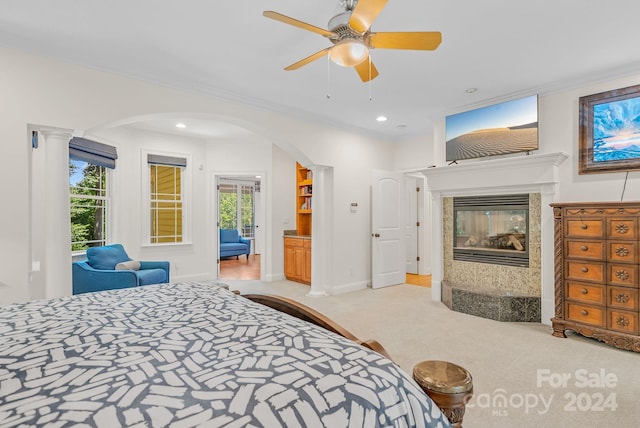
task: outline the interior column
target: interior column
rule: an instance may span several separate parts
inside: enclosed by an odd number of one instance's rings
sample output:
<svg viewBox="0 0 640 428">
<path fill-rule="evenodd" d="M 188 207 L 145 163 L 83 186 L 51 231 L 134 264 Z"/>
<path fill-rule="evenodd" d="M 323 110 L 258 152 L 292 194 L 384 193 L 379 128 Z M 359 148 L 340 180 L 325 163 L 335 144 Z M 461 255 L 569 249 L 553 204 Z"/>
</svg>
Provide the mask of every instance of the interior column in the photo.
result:
<svg viewBox="0 0 640 428">
<path fill-rule="evenodd" d="M 327 295 L 327 291 L 331 289 L 331 268 L 332 238 L 333 182 L 332 169 L 324 166 L 312 166 L 311 169 L 313 173 L 313 205 L 312 226 L 311 279 L 311 288 L 308 296 L 318 296 Z"/>
<path fill-rule="evenodd" d="M 69 179 L 69 142 L 73 133 L 63 130 L 40 130 L 44 138 L 46 180 L 41 184 L 45 191 L 46 212 L 35 213 L 36 218 L 40 215 L 40 220 L 45 222 L 44 268 L 45 278 L 45 298 L 54 298 L 72 295 L 70 208 Z"/>
</svg>

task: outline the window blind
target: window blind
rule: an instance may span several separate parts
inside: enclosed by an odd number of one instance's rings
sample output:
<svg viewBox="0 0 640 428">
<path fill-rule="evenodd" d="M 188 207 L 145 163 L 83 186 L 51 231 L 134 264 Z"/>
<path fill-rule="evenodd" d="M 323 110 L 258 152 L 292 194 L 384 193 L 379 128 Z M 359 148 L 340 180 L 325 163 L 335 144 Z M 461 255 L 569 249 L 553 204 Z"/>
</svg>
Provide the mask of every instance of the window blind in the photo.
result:
<svg viewBox="0 0 640 428">
<path fill-rule="evenodd" d="M 116 164 L 115 160 L 117 159 L 117 151 L 115 147 L 108 145 L 84 138 L 78 137 L 73 137 L 69 143 L 69 154 L 70 158 L 84 161 L 92 164 L 114 169 Z"/>
<path fill-rule="evenodd" d="M 181 167 L 186 167 L 187 163 L 186 158 L 159 155 L 155 154 L 148 154 L 148 161 L 147 159 L 148 164 L 165 165 Z"/>
</svg>

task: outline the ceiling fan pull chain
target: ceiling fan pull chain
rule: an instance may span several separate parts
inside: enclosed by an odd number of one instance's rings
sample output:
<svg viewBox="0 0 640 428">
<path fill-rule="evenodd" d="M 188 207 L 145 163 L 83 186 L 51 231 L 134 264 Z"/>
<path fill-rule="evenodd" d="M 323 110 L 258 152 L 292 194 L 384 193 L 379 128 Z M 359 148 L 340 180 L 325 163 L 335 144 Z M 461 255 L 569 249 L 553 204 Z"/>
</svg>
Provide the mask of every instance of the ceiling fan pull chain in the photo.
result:
<svg viewBox="0 0 640 428">
<path fill-rule="evenodd" d="M 369 75 L 369 79 L 368 83 L 369 89 L 369 101 L 372 101 L 372 80 L 374 79 L 371 79 L 372 69 L 372 64 L 371 55 L 370 53 L 368 57 Z"/>
<path fill-rule="evenodd" d="M 331 98 L 330 91 L 330 65 L 331 61 L 329 55 L 327 55 L 327 92 L 326 96 L 328 100 L 329 99 Z"/>
</svg>

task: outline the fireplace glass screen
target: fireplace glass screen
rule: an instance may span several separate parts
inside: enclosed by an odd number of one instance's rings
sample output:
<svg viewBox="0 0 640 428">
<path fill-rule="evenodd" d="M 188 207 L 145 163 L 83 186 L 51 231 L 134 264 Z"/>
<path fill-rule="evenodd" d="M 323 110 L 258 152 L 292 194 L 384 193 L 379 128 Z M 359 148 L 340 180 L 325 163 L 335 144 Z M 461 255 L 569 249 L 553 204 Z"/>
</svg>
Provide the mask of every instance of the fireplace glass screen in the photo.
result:
<svg viewBox="0 0 640 428">
<path fill-rule="evenodd" d="M 528 267 L 528 195 L 502 195 L 493 196 L 454 198 L 454 260 Z"/>
</svg>

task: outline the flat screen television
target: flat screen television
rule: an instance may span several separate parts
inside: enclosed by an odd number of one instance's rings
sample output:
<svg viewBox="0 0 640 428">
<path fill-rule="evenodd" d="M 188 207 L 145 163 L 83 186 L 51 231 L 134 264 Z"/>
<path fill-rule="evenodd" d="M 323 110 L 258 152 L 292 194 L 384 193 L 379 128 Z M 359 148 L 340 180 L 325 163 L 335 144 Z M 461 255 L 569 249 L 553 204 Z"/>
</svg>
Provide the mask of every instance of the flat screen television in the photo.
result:
<svg viewBox="0 0 640 428">
<path fill-rule="evenodd" d="M 446 160 L 451 161 L 532 151 L 538 149 L 538 95 L 530 96 L 464 112 L 446 117 Z"/>
</svg>

